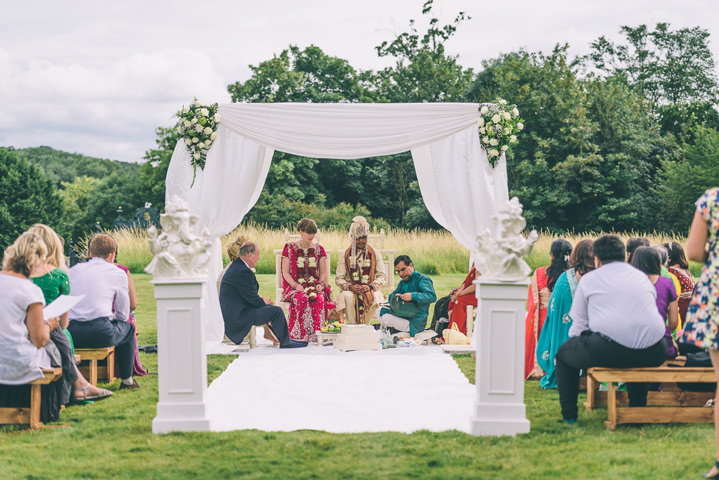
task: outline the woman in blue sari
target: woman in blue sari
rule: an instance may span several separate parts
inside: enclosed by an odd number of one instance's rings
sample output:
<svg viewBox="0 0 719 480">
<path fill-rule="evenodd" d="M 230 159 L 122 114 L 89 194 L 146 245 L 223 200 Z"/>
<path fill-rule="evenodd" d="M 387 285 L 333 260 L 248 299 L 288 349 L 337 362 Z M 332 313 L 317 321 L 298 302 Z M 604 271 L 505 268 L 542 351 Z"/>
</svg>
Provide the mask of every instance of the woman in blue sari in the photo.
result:
<svg viewBox="0 0 719 480">
<path fill-rule="evenodd" d="M 550 298 L 546 319 L 537 343 L 536 353 L 538 365 L 544 370 L 545 374 L 541 379 L 541 387 L 546 388 L 556 388 L 555 365 L 555 356 L 558 349 L 568 338 L 568 332 L 571 325 L 571 319 L 569 315 L 574 293 L 581 276 L 594 269 L 594 260 L 592 248 L 593 241 L 588 238 L 579 242 L 572 252 L 570 262 L 571 268 L 560 275 L 555 285 Z"/>
</svg>

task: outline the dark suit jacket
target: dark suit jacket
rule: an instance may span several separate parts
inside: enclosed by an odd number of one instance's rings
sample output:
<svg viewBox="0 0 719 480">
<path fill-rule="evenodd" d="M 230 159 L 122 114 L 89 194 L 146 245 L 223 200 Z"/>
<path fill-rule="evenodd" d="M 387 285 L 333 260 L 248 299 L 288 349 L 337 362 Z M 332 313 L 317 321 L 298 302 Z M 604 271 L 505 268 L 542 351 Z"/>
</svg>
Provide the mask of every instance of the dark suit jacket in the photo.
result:
<svg viewBox="0 0 719 480">
<path fill-rule="evenodd" d="M 272 311 L 278 308 L 266 304 L 258 294 L 259 286 L 254 273 L 249 269 L 242 259 L 237 258 L 227 270 L 221 282 L 220 291 L 220 304 L 225 325 L 225 334 L 234 342 L 239 344 L 249 332 L 253 325 L 257 326 L 267 324 L 276 313 Z"/>
</svg>

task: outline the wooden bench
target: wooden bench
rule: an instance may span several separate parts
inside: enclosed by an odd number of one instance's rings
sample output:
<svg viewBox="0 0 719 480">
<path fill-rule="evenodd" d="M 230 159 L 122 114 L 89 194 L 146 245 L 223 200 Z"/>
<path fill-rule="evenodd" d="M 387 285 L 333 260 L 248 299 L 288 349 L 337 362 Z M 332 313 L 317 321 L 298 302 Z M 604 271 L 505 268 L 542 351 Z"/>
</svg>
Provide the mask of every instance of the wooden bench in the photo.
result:
<svg viewBox="0 0 719 480">
<path fill-rule="evenodd" d="M 694 392 L 681 390 L 675 383 L 716 383 L 716 377 L 712 367 L 686 367 L 669 365 L 681 365 L 682 358 L 669 361 L 658 367 L 616 369 L 600 367 L 590 368 L 587 374 L 587 401 L 584 406 L 589 410 L 599 406 L 607 405 L 608 411 L 607 427 L 614 430 L 618 424 L 629 423 L 661 423 L 712 422 L 714 418 L 714 409 L 705 406 L 707 401 L 714 397 L 714 392 Z M 617 392 L 615 382 L 653 382 L 662 384 L 662 391 L 648 391 L 647 407 L 628 407 L 628 399 L 627 392 Z M 598 391 L 600 382 L 607 382 L 609 389 L 605 392 Z"/>
<path fill-rule="evenodd" d="M 58 367 L 59 368 L 43 369 L 44 377 L 38 379 L 29 383 L 30 387 L 29 407 L 0 407 L 0 424 L 28 424 L 31 429 L 36 429 L 42 426 L 40 419 L 41 405 L 41 389 L 42 385 L 49 384 L 59 379 L 62 375 L 62 368 Z"/>
<path fill-rule="evenodd" d="M 82 374 L 92 385 L 97 385 L 98 378 L 105 379 L 108 384 L 115 380 L 115 346 L 110 347 L 88 348 L 75 348 L 76 354 L 80 356 L 81 361 L 79 367 Z"/>
</svg>

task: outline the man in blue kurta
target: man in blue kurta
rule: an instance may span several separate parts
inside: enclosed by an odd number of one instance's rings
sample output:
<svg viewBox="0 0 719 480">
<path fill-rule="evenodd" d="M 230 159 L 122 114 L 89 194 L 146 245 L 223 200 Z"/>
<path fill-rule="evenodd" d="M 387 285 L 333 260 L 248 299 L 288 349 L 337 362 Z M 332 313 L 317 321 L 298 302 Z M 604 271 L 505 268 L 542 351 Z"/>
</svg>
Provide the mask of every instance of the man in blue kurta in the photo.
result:
<svg viewBox="0 0 719 480">
<path fill-rule="evenodd" d="M 379 313 L 380 323 L 383 328 L 391 327 L 401 332 L 408 332 L 413 337 L 419 332 L 424 331 L 427 321 L 429 306 L 437 300 L 432 280 L 427 276 L 416 271 L 409 256 L 400 254 L 394 261 L 395 270 L 401 279 L 395 291 L 390 294 L 389 298 L 390 304 L 394 295 L 398 295 L 402 300 L 416 302 L 418 309 L 417 316 L 409 319 L 399 317 L 391 314 L 389 309 L 383 307 Z"/>
</svg>

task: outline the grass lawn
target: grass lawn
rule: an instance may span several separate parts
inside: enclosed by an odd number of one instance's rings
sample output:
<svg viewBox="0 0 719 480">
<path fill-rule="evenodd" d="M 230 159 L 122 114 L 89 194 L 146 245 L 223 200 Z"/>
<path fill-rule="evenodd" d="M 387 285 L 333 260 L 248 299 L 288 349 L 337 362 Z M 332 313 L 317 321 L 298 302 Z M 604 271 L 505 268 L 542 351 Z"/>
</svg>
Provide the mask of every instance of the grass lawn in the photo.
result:
<svg viewBox="0 0 719 480">
<path fill-rule="evenodd" d="M 559 409 L 556 391 L 542 391 L 537 381 L 527 382 L 524 396 L 532 432 L 514 437 L 476 437 L 455 431 L 435 433 L 425 431 L 414 433 L 331 434 L 317 431 L 275 433 L 252 430 L 220 433 L 180 433 L 156 436 L 150 430 L 157 400 L 157 376 L 140 378 L 142 389 L 133 392 L 119 391 L 110 399 L 85 406 L 72 406 L 61 412 L 61 422 L 37 431 L 25 431 L 13 426 L 0 426 L 0 479 L 183 478 L 315 478 L 319 479 L 414 478 L 664 479 L 695 478 L 710 468 L 715 437 L 712 424 L 621 426 L 613 433 L 604 427 L 605 411 L 581 412 L 578 426 L 558 424 Z M 154 300 L 148 274 L 135 276 L 140 304 L 137 313 L 141 345 L 156 343 Z M 435 288 L 441 297 L 463 280 L 464 275 L 455 274 L 435 277 Z M 215 379 L 235 357 L 211 355 L 208 359 L 208 377 Z M 474 381 L 474 363 L 468 355 L 454 357 L 470 381 Z M 273 297 L 274 275 L 261 275 L 261 293 Z M 426 405 L 426 415 L 441 415 L 453 405 Z M 140 354 L 143 363 L 156 373 L 156 354 Z M 387 408 L 393 401 L 389 399 L 377 408 Z M 116 391 L 118 382 L 108 387 Z"/>
</svg>

